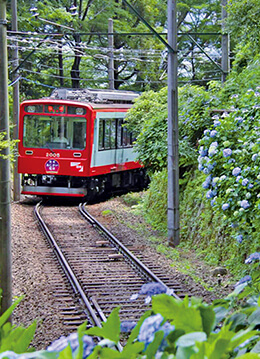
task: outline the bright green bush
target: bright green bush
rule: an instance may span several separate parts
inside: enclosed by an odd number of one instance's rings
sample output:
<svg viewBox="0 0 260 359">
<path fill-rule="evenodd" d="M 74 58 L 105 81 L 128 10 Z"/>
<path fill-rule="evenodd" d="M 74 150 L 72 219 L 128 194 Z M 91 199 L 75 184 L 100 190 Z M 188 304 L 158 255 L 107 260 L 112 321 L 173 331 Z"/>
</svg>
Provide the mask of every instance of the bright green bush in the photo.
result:
<svg viewBox="0 0 260 359">
<path fill-rule="evenodd" d="M 16 306 L 20 303 L 23 297 L 21 297 L 13 303 L 10 308 L 7 309 L 0 317 L 0 353 L 7 351 L 13 351 L 18 354 L 26 352 L 33 338 L 36 328 L 36 320 L 27 328 L 20 326 L 12 326 L 8 320 Z M 0 291 L 0 299 L 1 297 L 1 289 Z M 32 351 L 33 349 L 28 350 Z"/>
<path fill-rule="evenodd" d="M 149 166 L 151 170 L 159 171 L 167 166 L 167 88 L 164 88 L 157 93 L 150 91 L 141 95 L 129 112 L 127 119 L 127 126 L 134 134 L 137 138 L 135 149 L 138 154 L 138 158 L 145 166 Z M 196 163 L 196 147 L 204 129 L 210 125 L 211 121 L 209 114 L 209 109 L 217 100 L 213 92 L 206 92 L 202 87 L 188 85 L 179 89 L 179 142 L 180 166 L 187 167 Z"/>
</svg>

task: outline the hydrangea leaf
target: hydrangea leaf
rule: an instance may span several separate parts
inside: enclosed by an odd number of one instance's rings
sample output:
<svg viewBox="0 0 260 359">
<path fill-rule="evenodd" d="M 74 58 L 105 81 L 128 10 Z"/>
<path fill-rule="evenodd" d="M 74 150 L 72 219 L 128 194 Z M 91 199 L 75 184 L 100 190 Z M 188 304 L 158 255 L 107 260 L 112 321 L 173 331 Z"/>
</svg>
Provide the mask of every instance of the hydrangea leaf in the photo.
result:
<svg viewBox="0 0 260 359">
<path fill-rule="evenodd" d="M 159 331 L 155 333 L 155 336 L 153 342 L 148 345 L 146 350 L 145 353 L 147 356 L 147 358 L 153 358 L 155 355 L 162 341 L 164 336 L 164 332 L 163 331 Z"/>
<path fill-rule="evenodd" d="M 201 306 L 197 309 L 199 309 L 201 318 L 202 318 L 203 331 L 209 336 L 215 325 L 215 320 L 216 316 L 214 310 L 210 307 Z"/>
<path fill-rule="evenodd" d="M 259 325 L 260 323 L 260 308 L 257 309 L 249 316 L 248 321 L 250 324 Z"/>
<path fill-rule="evenodd" d="M 152 307 L 154 313 L 160 313 L 164 318 L 168 320 L 172 320 L 175 316 L 175 313 L 179 310 L 182 303 L 174 298 L 165 294 L 161 294 L 154 297 L 153 296 Z"/>
<path fill-rule="evenodd" d="M 114 309 L 113 310 L 107 320 L 107 321 L 102 323 L 102 328 L 98 327 L 94 327 L 87 330 L 85 334 L 95 335 L 103 338 L 108 339 L 116 343 L 118 343 L 120 334 L 120 323 L 119 312 L 120 308 L 119 307 Z"/>
<path fill-rule="evenodd" d="M 200 342 L 206 341 L 207 339 L 206 333 L 202 332 L 193 332 L 184 335 L 178 338 L 178 339 L 176 342 L 176 346 L 181 347 L 190 347 L 194 345 L 197 341 Z"/>
</svg>

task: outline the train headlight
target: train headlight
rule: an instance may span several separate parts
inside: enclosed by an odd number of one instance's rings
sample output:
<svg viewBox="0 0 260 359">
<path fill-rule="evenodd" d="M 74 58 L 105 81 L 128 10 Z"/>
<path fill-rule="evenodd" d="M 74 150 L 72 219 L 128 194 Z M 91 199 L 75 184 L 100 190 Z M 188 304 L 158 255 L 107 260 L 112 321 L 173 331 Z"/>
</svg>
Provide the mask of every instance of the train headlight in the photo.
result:
<svg viewBox="0 0 260 359">
<path fill-rule="evenodd" d="M 29 186 L 35 186 L 35 182 L 34 179 L 30 178 L 28 178 L 27 182 Z"/>
</svg>

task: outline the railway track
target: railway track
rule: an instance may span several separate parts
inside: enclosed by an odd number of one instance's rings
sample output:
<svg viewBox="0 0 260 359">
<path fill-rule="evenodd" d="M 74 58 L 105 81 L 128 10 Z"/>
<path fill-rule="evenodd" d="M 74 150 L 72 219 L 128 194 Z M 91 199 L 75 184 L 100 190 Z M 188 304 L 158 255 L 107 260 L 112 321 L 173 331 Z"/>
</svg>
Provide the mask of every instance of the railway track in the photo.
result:
<svg viewBox="0 0 260 359">
<path fill-rule="evenodd" d="M 131 300 L 132 295 L 138 293 L 144 284 L 154 282 L 159 283 L 176 298 L 184 297 L 181 286 L 162 272 L 160 266 L 155 264 L 153 259 L 145 254 L 142 247 L 135 246 L 126 238 L 120 241 L 114 236 L 87 212 L 86 206 L 81 204 L 79 210 L 74 207 L 46 207 L 39 204 L 35 207 L 35 213 L 49 244 L 52 248 L 67 279 L 68 286 L 58 289 L 57 299 L 64 302 L 63 311 L 67 313 L 67 323 L 72 326 L 72 322 L 77 325 L 86 320 L 92 325 L 100 326 L 101 322 L 105 320 L 114 308 L 120 306 L 120 321 L 137 321 L 148 308 L 143 296 L 139 296 L 135 301 Z"/>
</svg>

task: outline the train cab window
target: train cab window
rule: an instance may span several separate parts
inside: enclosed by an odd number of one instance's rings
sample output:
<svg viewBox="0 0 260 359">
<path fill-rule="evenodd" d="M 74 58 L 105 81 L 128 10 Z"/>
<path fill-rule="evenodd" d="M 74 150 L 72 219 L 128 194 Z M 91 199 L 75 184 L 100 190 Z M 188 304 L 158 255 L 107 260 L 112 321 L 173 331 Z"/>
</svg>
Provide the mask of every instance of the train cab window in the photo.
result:
<svg viewBox="0 0 260 359">
<path fill-rule="evenodd" d="M 60 116 L 36 115 L 24 115 L 23 142 L 24 147 L 60 149 L 84 149 L 86 146 L 86 119 L 84 118 Z"/>
</svg>

